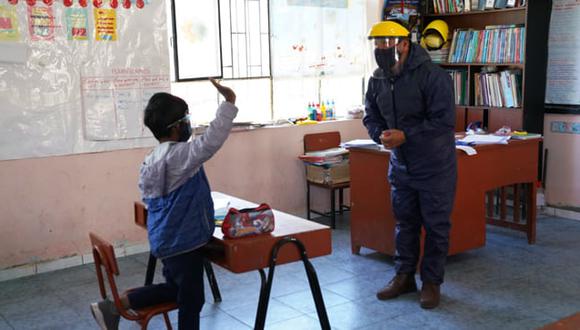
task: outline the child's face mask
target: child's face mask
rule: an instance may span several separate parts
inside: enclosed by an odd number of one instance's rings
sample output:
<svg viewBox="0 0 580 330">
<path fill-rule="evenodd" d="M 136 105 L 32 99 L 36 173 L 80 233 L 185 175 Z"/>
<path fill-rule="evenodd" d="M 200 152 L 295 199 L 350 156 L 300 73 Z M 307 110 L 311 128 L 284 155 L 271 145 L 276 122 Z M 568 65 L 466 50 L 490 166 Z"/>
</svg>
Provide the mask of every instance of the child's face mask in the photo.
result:
<svg viewBox="0 0 580 330">
<path fill-rule="evenodd" d="M 180 142 L 184 142 L 188 141 L 192 134 L 192 128 L 190 123 L 188 119 L 187 121 L 185 121 L 180 124 L 178 141 Z"/>
</svg>

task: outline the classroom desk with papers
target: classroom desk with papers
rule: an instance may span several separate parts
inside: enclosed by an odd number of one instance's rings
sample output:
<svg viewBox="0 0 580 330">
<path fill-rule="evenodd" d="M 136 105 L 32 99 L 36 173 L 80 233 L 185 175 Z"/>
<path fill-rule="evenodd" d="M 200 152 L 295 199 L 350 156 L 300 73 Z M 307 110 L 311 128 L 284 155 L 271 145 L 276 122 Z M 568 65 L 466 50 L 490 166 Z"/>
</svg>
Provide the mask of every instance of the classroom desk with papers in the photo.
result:
<svg viewBox="0 0 580 330">
<path fill-rule="evenodd" d="M 541 139 L 511 141 L 506 145 L 498 144 L 476 146 L 477 155 L 469 156 L 461 151 L 457 150 L 458 166 L 458 176 L 456 196 L 452 213 L 449 255 L 455 254 L 484 246 L 486 238 L 486 224 L 497 225 L 525 232 L 529 244 L 534 244 L 536 233 L 536 184 L 538 176 L 539 143 Z M 362 246 L 389 255 L 395 255 L 395 220 L 391 209 L 390 186 L 387 180 L 390 152 L 385 150 L 362 148 L 350 148 L 351 199 L 351 248 L 353 253 L 358 254 Z M 513 201 L 513 210 L 510 214 L 506 205 L 506 196 L 508 188 Z M 498 212 L 494 213 L 494 200 Z M 497 196 L 491 192 L 497 188 Z"/>
<path fill-rule="evenodd" d="M 308 259 L 331 254 L 332 248 L 330 227 L 326 226 L 279 211 L 274 210 L 275 222 L 275 230 L 270 233 L 232 239 L 225 238 L 220 227 L 216 227 L 213 239 L 208 245 L 206 256 L 210 261 L 223 267 L 234 273 L 240 273 L 259 270 L 261 281 L 260 295 L 254 329 L 264 329 L 268 304 L 273 278 L 275 266 L 301 260 L 304 264 L 315 304 L 322 329 L 330 329 L 330 325 L 324 304 L 317 276 L 314 268 Z M 212 192 L 212 199 L 228 199 L 231 207 L 239 209 L 256 207 L 257 204 L 218 192 Z M 140 226 L 146 228 L 147 214 L 143 204 L 135 202 L 135 223 Z M 221 300 L 220 295 L 211 267 L 205 266 L 215 299 L 217 289 L 217 301 Z M 155 266 L 155 258 L 150 256 L 145 284 L 151 284 Z M 263 268 L 269 268 L 267 277 Z"/>
</svg>

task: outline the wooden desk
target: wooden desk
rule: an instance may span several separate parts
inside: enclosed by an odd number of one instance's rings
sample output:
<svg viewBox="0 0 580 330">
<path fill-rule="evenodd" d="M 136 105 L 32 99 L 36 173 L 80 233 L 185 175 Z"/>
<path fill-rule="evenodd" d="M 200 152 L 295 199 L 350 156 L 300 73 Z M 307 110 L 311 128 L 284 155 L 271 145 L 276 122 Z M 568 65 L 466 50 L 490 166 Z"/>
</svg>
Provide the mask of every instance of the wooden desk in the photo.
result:
<svg viewBox="0 0 580 330">
<path fill-rule="evenodd" d="M 216 226 L 213 239 L 209 244 L 207 256 L 211 261 L 235 273 L 241 273 L 255 270 L 259 271 L 262 282 L 258 307 L 254 329 L 263 329 L 264 327 L 275 266 L 281 264 L 302 260 L 304 264 L 322 329 L 330 329 L 330 327 L 316 273 L 308 258 L 321 256 L 330 254 L 332 249 L 331 240 L 331 229 L 326 226 L 282 212 L 274 210 L 275 220 L 275 229 L 272 233 L 233 239 L 224 238 L 220 228 Z M 212 192 L 212 198 L 226 198 L 230 200 L 230 206 L 239 209 L 258 206 L 257 204 L 217 192 Z M 146 228 L 147 214 L 143 204 L 135 202 L 135 224 Z M 153 274 L 155 266 L 155 258 L 150 256 L 147 273 Z M 288 243 L 295 245 L 297 249 L 287 248 Z M 267 279 L 263 269 L 269 267 Z"/>
<path fill-rule="evenodd" d="M 580 329 L 580 312 L 570 316 L 544 326 L 538 330 L 575 330 Z"/>
<path fill-rule="evenodd" d="M 457 151 L 458 161 L 458 178 L 456 194 L 451 220 L 449 256 L 455 254 L 480 247 L 485 246 L 485 229 L 486 223 L 503 226 L 526 232 L 530 244 L 535 243 L 536 227 L 536 183 L 538 170 L 539 139 L 520 141 L 512 141 L 507 145 L 489 145 L 476 147 L 478 155 L 468 156 L 463 151 Z M 390 152 L 358 148 L 350 148 L 351 201 L 351 247 L 353 253 L 359 253 L 362 246 L 390 255 L 395 255 L 395 221 L 392 211 L 390 196 L 390 186 L 387 180 Z M 486 193 L 492 189 L 514 184 L 524 184 L 527 189 L 526 199 L 527 215 L 525 223 L 493 218 L 486 214 Z"/>
</svg>

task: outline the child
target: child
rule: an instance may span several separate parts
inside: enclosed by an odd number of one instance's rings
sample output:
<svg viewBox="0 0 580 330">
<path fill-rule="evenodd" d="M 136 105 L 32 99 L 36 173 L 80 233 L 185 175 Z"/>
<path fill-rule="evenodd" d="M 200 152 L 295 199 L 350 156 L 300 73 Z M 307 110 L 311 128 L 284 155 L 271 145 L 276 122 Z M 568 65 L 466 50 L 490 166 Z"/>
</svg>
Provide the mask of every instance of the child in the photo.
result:
<svg viewBox="0 0 580 330">
<path fill-rule="evenodd" d="M 141 167 L 139 185 L 142 197 L 148 208 L 148 219 L 147 224 L 151 253 L 162 261 L 166 283 L 147 286 L 137 289 L 121 297 L 122 307 L 137 309 L 169 301 L 177 301 L 179 309 L 178 318 L 179 329 L 199 329 L 200 312 L 204 303 L 203 256 L 199 248 L 207 243 L 214 233 L 214 210 L 208 181 L 203 168 L 203 163 L 213 156 L 226 140 L 232 127 L 232 123 L 238 111 L 234 104 L 236 96 L 232 90 L 210 79 L 212 83 L 226 100 L 218 108 L 215 118 L 202 136 L 188 142 L 192 133 L 186 101 L 166 93 L 158 93 L 152 96 L 145 110 L 144 122 L 160 143 L 145 159 Z M 119 321 L 119 314 L 112 301 L 107 300 L 91 304 L 91 309 L 96 320 L 103 329 L 116 329 Z"/>
</svg>

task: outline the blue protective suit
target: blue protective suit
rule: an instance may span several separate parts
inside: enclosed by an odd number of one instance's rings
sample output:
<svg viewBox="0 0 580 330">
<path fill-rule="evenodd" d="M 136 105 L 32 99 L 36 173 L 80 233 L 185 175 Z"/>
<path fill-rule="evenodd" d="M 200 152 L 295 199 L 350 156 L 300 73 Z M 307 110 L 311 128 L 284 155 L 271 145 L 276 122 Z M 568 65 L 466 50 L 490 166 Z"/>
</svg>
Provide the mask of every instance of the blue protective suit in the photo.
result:
<svg viewBox="0 0 580 330">
<path fill-rule="evenodd" d="M 398 273 L 414 273 L 420 253 L 420 230 L 423 225 L 426 231 L 425 249 L 421 267 L 421 277 L 423 281 L 438 284 L 443 283 L 444 265 L 449 243 L 450 217 L 454 200 L 457 171 L 454 135 L 455 113 L 453 86 L 449 74 L 438 66 L 432 63 L 426 51 L 416 44 L 411 44 L 409 54 L 400 73 L 394 76 L 387 68 L 379 67 L 370 79 L 365 99 L 366 114 L 363 121 L 371 138 L 379 144 L 382 131 L 388 129 L 397 129 L 404 132 L 406 140 L 404 144 L 392 150 L 388 176 L 392 187 L 391 192 L 393 211 L 397 220 L 396 231 L 396 268 Z M 385 63 L 377 57 L 377 63 Z"/>
</svg>

